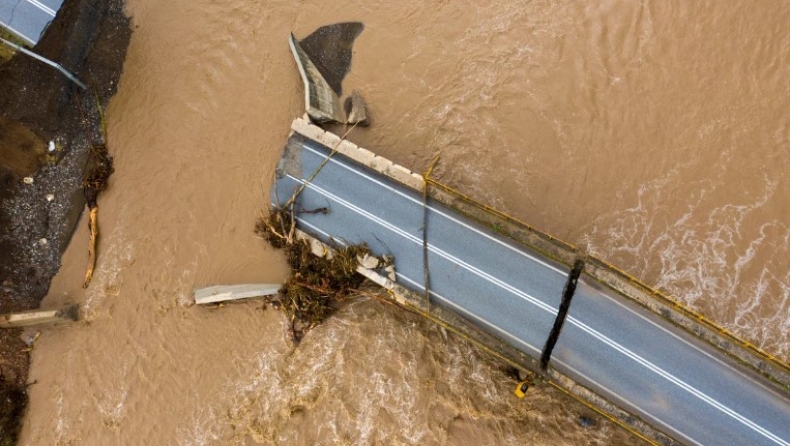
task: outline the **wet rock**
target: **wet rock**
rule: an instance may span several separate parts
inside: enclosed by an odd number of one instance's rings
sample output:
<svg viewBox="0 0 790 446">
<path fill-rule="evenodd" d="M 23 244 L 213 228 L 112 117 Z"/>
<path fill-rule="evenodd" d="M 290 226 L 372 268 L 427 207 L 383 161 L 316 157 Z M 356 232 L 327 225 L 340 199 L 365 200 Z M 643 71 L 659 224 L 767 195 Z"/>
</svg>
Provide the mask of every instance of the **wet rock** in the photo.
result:
<svg viewBox="0 0 790 446">
<path fill-rule="evenodd" d="M 346 124 L 354 124 L 362 126 L 368 126 L 370 122 L 367 112 L 365 102 L 361 95 L 357 90 L 353 90 L 351 96 L 347 97 L 345 101 L 345 110 L 347 117 Z"/>
<path fill-rule="evenodd" d="M 595 420 L 591 417 L 582 415 L 578 419 L 578 423 L 582 426 L 586 428 L 590 428 L 595 426 L 596 424 Z"/>
<path fill-rule="evenodd" d="M 396 276 L 395 269 L 394 265 L 391 264 L 384 268 L 384 270 L 387 274 L 388 279 L 394 282 L 396 281 Z"/>
<path fill-rule="evenodd" d="M 357 258 L 359 265 L 367 269 L 375 269 L 379 267 L 379 259 L 366 253 L 365 252 L 364 256 L 357 256 Z"/>
</svg>

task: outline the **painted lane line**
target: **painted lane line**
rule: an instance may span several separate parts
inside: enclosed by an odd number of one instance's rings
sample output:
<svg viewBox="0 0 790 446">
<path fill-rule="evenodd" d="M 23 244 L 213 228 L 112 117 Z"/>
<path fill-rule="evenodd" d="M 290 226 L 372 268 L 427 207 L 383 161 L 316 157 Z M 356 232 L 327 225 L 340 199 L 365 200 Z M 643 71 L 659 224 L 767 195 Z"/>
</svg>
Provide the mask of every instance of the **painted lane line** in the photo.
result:
<svg viewBox="0 0 790 446">
<path fill-rule="evenodd" d="M 647 411 L 635 403 L 629 400 L 569 365 L 558 359 L 554 358 L 552 362 L 561 366 L 616 398 L 626 405 L 647 416 L 670 431 L 684 438 L 689 442 L 699 446 L 705 446 L 689 437 L 678 429 Z M 434 291 L 428 291 L 431 295 L 451 306 L 460 312 L 484 324 L 499 333 L 528 349 L 540 355 L 541 350 L 499 326 L 455 303 L 449 299 Z M 325 236 L 328 240 L 332 240 L 346 246 L 346 242 L 336 239 L 328 233 L 308 222 L 300 217 L 295 217 L 298 222 Z M 410 283 L 419 291 L 424 292 L 425 288 L 424 286 L 400 272 L 396 272 L 396 276 Z"/>
<path fill-rule="evenodd" d="M 469 271 L 474 273 L 480 277 L 529 301 L 534 305 L 542 309 L 551 315 L 555 317 L 558 311 L 546 303 L 530 295 L 486 272 L 481 270 L 450 254 L 428 243 L 429 251 L 434 253 L 457 265 L 461 266 Z M 407 232 L 335 195 L 312 183 L 307 183 L 306 188 L 314 190 L 320 194 L 369 219 L 370 220 L 418 245 L 422 246 L 422 239 Z M 297 179 L 290 175 L 286 176 L 301 184 L 305 184 L 303 180 Z"/>
<path fill-rule="evenodd" d="M 700 347 L 664 327 L 658 323 L 610 296 L 594 288 L 596 293 L 618 306 L 674 338 L 698 352 L 728 369 L 732 372 L 738 374 L 742 379 L 746 380 L 779 398 L 786 399 L 786 395 L 778 393 L 776 389 L 771 388 L 760 382 L 755 381 L 754 377 L 748 375 L 744 372 L 723 361 L 723 360 L 704 350 Z"/>
<path fill-rule="evenodd" d="M 631 309 L 614 299 L 610 296 L 598 290 L 594 290 L 600 295 L 606 298 L 612 302 L 628 311 L 671 336 L 721 364 L 731 368 L 731 367 L 719 359 L 715 357 L 663 327 L 646 317 Z M 347 245 L 343 240 L 336 239 L 329 234 L 317 227 L 302 219 L 297 217 L 301 222 L 315 231 L 322 234 L 329 239 L 342 244 Z M 404 276 L 409 281 L 418 286 L 424 291 L 424 287 Z M 453 303 L 450 304 L 456 307 L 462 310 L 462 308 Z M 274 207 L 277 206 L 274 202 L 270 204 Z M 535 348 L 528 344 L 526 345 L 533 349 Z M 292 176 L 288 175 L 289 177 L 298 181 Z M 399 272 L 395 274 L 401 275 Z M 451 259 L 444 257 L 448 260 Z"/>
<path fill-rule="evenodd" d="M 654 373 L 660 376 L 725 414 L 738 421 L 763 436 L 783 446 L 790 446 L 790 444 L 774 434 L 711 397 L 670 373 L 619 344 L 592 328 L 572 317 L 568 317 L 568 321 L 591 335 L 595 338 L 638 363 Z"/>
<path fill-rule="evenodd" d="M 2 26 L 6 28 L 12 32 L 16 35 L 22 38 L 32 45 L 36 45 L 36 41 L 12 27 L 8 24 L 2 21 L 0 21 L 0 26 Z"/>
<path fill-rule="evenodd" d="M 749 381 L 754 382 L 753 378 L 747 376 L 742 372 L 733 368 L 727 364 L 684 339 L 629 308 L 625 307 L 622 303 L 618 302 L 610 296 L 606 295 L 597 290 L 597 292 L 616 304 L 626 309 L 640 318 L 657 327 L 661 330 L 706 356 L 734 371 L 740 375 L 749 379 Z M 520 250 L 458 220 L 428 205 L 429 209 L 436 213 L 457 224 L 472 230 L 477 233 L 493 241 L 557 272 L 564 276 L 568 275 L 564 272 Z M 423 203 L 407 195 L 352 167 L 330 158 L 331 161 L 339 166 L 383 187 L 422 207 Z M 302 147 L 322 158 L 326 158 L 325 155 L 304 144 L 303 143 Z M 754 383 L 765 389 L 766 387 L 759 383 Z M 774 393 L 774 389 L 767 389 Z"/>
<path fill-rule="evenodd" d="M 567 278 L 567 273 L 564 271 L 509 244 L 488 234 L 433 207 L 427 206 L 429 210 L 438 215 L 476 233 L 505 247 L 510 250 L 550 269 Z M 369 176 L 365 173 L 340 162 L 333 157 L 329 161 L 370 181 L 418 205 L 421 209 L 424 203 L 374 178 Z M 303 148 L 325 159 L 325 155 L 308 146 L 303 144 Z"/>
<path fill-rule="evenodd" d="M 492 323 L 478 315 L 433 291 L 428 291 L 433 295 L 455 308 L 461 312 L 468 315 L 490 327 L 510 337 L 534 352 L 540 355 L 541 349 L 530 344 L 506 331 L 502 328 Z M 298 222 L 325 236 L 329 240 L 337 241 L 334 237 L 300 217 L 295 217 Z M 404 279 L 409 282 L 420 291 L 424 292 L 425 287 L 404 274 L 400 272 L 396 271 L 396 276 Z M 339 241 L 345 246 L 348 244 L 343 241 Z"/>
<path fill-rule="evenodd" d="M 552 362 L 561 366 L 587 381 L 599 389 L 604 391 L 616 398 L 625 404 L 644 414 L 674 433 L 681 436 L 688 441 L 698 446 L 704 446 L 704 445 L 689 437 L 678 429 L 653 415 L 636 404 L 569 365 L 558 359 L 553 358 Z M 450 300 L 439 294 L 434 291 L 429 291 L 430 294 L 459 310 L 463 313 L 480 322 L 488 326 L 517 343 L 534 351 L 538 354 L 542 351 L 501 327 L 490 322 L 474 313 L 459 306 Z M 397 275 L 409 282 L 420 291 L 424 292 L 424 286 L 404 275 L 400 273 L 396 272 Z M 310 224 L 306 224 L 324 234 L 329 235 Z"/>
<path fill-rule="evenodd" d="M 56 11 L 45 5 L 36 0 L 24 0 L 28 3 L 44 12 L 48 15 L 52 17 L 56 16 Z"/>
<path fill-rule="evenodd" d="M 721 403 L 669 373 L 660 368 L 628 349 L 593 329 L 575 318 L 569 317 L 570 322 L 600 341 L 629 358 L 679 387 L 704 402 L 743 424 L 759 434 L 783 446 L 790 446 L 787 442 Z M 551 313 L 556 314 L 556 310 L 549 307 L 543 302 L 492 276 L 446 253 L 435 247 L 432 251 L 451 262 L 463 267 L 484 279 L 518 296 Z M 329 199 L 335 201 L 368 219 L 415 243 L 422 244 L 421 239 L 404 231 L 368 212 L 311 183 L 307 183 L 307 188 L 312 189 Z M 286 176 L 301 184 L 305 184 L 303 180 L 288 175 Z"/>
</svg>

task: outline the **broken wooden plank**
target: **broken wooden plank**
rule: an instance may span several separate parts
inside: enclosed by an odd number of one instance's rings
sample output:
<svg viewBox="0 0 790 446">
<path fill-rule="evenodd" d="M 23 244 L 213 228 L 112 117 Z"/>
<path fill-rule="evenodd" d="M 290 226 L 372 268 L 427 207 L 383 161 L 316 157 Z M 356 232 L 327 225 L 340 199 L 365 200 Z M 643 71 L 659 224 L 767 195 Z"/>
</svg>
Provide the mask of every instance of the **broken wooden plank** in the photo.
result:
<svg viewBox="0 0 790 446">
<path fill-rule="evenodd" d="M 195 303 L 200 305 L 221 302 L 231 300 L 236 300 L 248 298 L 265 296 L 277 294 L 282 284 L 243 284 L 241 285 L 229 285 L 213 286 L 194 290 Z"/>
<path fill-rule="evenodd" d="M 48 325 L 67 322 L 72 322 L 77 320 L 79 316 L 79 306 L 75 304 L 56 310 L 33 310 L 0 315 L 0 328 L 11 328 L 36 325 Z"/>
</svg>

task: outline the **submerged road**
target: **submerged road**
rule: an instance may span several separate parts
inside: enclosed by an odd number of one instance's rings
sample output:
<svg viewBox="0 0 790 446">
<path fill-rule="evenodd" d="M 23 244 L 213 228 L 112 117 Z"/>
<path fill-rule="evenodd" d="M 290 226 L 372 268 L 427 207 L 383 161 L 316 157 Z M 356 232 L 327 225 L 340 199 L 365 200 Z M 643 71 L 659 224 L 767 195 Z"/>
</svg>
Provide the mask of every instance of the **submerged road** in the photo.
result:
<svg viewBox="0 0 790 446">
<path fill-rule="evenodd" d="M 31 44 L 36 44 L 48 25 L 54 18 L 64 0 L 0 0 L 0 25 L 8 29 Z"/>
<path fill-rule="evenodd" d="M 570 311 L 552 357 L 551 366 L 687 445 L 724 446 L 790 446 L 790 399 L 749 371 L 733 364 L 723 353 L 652 313 L 610 291 L 580 280 Z M 552 327 L 569 269 L 544 258 L 529 249 L 468 220 L 441 204 L 429 202 L 427 232 L 429 244 L 430 294 L 433 302 L 447 307 L 475 322 L 478 326 L 537 359 Z M 329 213 L 297 213 L 297 226 L 327 243 L 366 243 L 376 255 L 394 255 L 398 283 L 418 293 L 423 293 L 423 203 L 421 194 L 339 154 L 335 154 L 298 197 L 297 209 L 329 208 Z M 276 181 L 277 196 L 284 203 L 330 154 L 329 148 L 296 134 L 290 139 L 284 158 L 289 160 Z"/>
</svg>

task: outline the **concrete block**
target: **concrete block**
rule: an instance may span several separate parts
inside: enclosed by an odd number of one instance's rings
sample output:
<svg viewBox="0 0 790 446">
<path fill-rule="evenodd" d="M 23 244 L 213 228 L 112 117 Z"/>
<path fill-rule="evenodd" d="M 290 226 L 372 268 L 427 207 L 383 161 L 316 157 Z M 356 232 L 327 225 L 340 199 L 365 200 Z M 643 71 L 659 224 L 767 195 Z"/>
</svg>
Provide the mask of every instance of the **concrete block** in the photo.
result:
<svg viewBox="0 0 790 446">
<path fill-rule="evenodd" d="M 278 293 L 281 286 L 280 284 L 244 284 L 242 285 L 215 286 L 198 289 L 194 291 L 195 303 L 201 305 L 226 301 L 273 295 Z"/>
<path fill-rule="evenodd" d="M 37 325 L 49 325 L 66 322 L 72 322 L 78 320 L 79 310 L 78 304 L 69 306 L 55 310 L 34 310 L 0 315 L 0 328 L 8 328 Z"/>
</svg>

